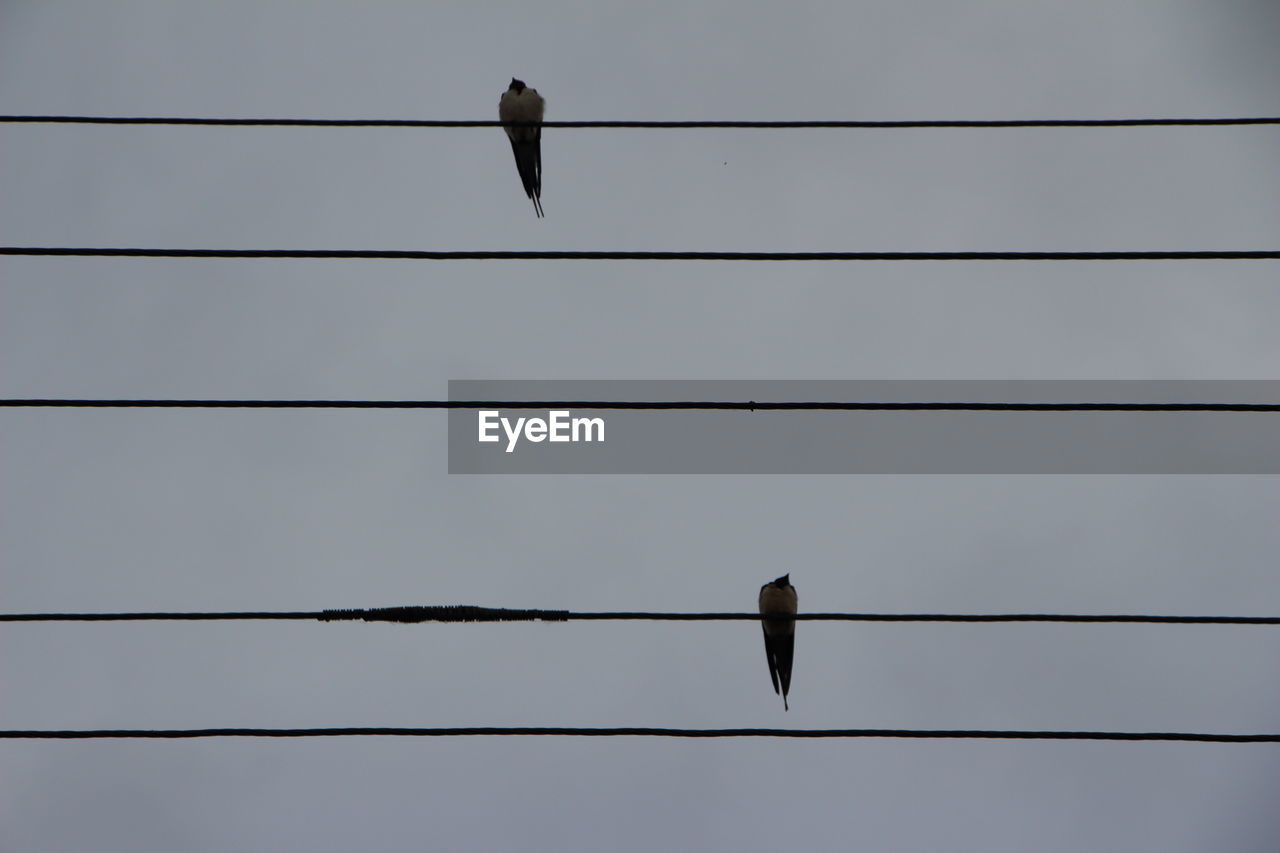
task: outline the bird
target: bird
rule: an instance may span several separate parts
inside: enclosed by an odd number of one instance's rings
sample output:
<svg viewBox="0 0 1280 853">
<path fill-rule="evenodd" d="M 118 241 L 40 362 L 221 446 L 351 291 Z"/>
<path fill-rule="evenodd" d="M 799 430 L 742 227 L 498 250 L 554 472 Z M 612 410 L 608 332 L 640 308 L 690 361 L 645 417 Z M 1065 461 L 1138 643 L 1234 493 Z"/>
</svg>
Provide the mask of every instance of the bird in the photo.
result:
<svg viewBox="0 0 1280 853">
<path fill-rule="evenodd" d="M 784 700 L 784 711 L 789 710 L 788 697 L 791 678 L 794 647 L 794 631 L 798 602 L 796 590 L 789 582 L 789 573 L 761 586 L 759 597 L 759 603 L 767 661 L 775 693 L 780 694 Z"/>
<path fill-rule="evenodd" d="M 513 77 L 508 89 L 502 94 L 499 103 L 499 119 L 503 122 L 537 123 L 514 126 L 508 123 L 504 128 L 510 141 L 518 172 L 527 196 L 532 200 L 537 217 L 544 217 L 540 199 L 541 185 L 541 164 L 540 141 L 545 102 L 535 89 L 527 87 L 524 82 Z"/>
</svg>

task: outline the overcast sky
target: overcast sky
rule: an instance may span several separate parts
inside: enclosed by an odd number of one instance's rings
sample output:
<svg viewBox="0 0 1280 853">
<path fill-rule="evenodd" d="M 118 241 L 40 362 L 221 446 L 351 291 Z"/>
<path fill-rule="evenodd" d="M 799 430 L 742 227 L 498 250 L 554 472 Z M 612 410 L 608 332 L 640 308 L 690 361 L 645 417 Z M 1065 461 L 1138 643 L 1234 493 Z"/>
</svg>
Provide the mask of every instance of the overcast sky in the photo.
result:
<svg viewBox="0 0 1280 853">
<path fill-rule="evenodd" d="M 751 610 L 760 584 L 789 571 L 804 610 L 890 612 L 1050 612 L 1278 615 L 1276 477 L 1102 476 L 449 476 L 441 411 L 64 410 L 0 413 L 3 611 L 297 609 L 455 603 L 585 610 Z M 450 379 L 1280 379 L 1280 268 L 1272 261 L 1074 263 L 738 263 L 74 259 L 5 257 L 0 288 L 0 394 L 5 397 L 442 399 Z M 378 129 L 0 125 L 0 244 L 192 248 L 866 251 L 1278 249 L 1280 128 L 1252 127 L 952 130 L 545 130 L 543 220 L 534 219 L 501 129 Z M 311 118 L 491 119 L 512 75 L 540 90 L 555 120 L 853 120 L 1280 116 L 1280 14 L 1269 0 L 1036 0 L 746 3 L 118 2 L 3 0 L 0 36 L 0 113 Z M 0 834 L 4 850 L 530 850 L 1273 851 L 1280 847 L 1280 750 L 1274 745 L 980 741 L 352 738 L 279 740 L 4 742 Z M 0 630 L 0 727 L 14 729 L 485 725 L 1280 731 L 1280 633 L 1269 627 L 800 623 L 789 714 L 771 690 L 758 626 L 747 622 L 413 625 L 228 623 L 11 624 Z"/>
</svg>

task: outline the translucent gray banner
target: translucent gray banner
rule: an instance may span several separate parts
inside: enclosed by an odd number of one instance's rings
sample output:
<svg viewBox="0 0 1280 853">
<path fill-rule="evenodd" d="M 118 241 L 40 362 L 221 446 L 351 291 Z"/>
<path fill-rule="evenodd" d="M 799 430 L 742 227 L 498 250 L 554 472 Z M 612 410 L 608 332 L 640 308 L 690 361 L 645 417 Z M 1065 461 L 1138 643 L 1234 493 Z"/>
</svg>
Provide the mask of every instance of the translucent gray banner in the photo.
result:
<svg viewBox="0 0 1280 853">
<path fill-rule="evenodd" d="M 483 407 L 450 410 L 448 417 L 449 472 L 460 474 L 1280 474 L 1280 412 L 1144 411 L 837 411 L 660 409 L 626 410 L 573 406 L 537 409 Z M 456 401 L 645 401 L 925 403 L 1153 403 L 1280 404 L 1280 381 L 927 381 L 581 380 L 547 381 L 465 380 L 449 382 L 449 399 Z"/>
</svg>

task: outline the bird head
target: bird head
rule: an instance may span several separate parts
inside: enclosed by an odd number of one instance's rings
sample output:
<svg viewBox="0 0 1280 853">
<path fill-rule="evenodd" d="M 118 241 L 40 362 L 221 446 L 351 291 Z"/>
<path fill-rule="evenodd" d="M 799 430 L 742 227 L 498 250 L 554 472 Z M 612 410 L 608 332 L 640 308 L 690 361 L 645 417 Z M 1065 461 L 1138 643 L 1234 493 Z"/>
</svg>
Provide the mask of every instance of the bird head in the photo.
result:
<svg viewBox="0 0 1280 853">
<path fill-rule="evenodd" d="M 526 87 L 524 82 L 518 79 L 513 77 L 509 86 L 509 89 L 519 93 L 523 91 Z"/>
</svg>

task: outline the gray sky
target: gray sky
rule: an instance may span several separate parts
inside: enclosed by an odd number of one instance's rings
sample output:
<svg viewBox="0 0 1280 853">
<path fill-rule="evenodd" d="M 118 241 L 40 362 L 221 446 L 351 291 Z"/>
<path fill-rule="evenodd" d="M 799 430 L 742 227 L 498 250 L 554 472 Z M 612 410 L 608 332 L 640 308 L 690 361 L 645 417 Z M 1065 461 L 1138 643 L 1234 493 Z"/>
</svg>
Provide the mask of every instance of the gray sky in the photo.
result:
<svg viewBox="0 0 1280 853">
<path fill-rule="evenodd" d="M 1275 477 L 448 477 L 442 412 L 14 410 L 0 416 L 4 611 L 290 609 L 448 603 L 603 610 L 750 610 L 760 584 L 789 570 L 806 610 L 1279 614 Z M 450 379 L 1278 379 L 1280 300 L 1274 262 L 830 264 L 3 259 L 0 390 L 5 397 L 443 398 Z M 1280 207 L 1275 127 L 981 130 L 545 130 L 543 220 L 535 220 L 500 129 L 183 128 L 0 126 L 0 242 L 7 245 L 353 249 L 964 250 L 1276 249 Z M 1280 21 L 1271 2 L 679 3 L 109 3 L 6 0 L 0 38 L 0 113 L 488 119 L 513 74 L 548 98 L 548 119 L 936 119 L 1280 115 Z M 1269 745 L 509 738 L 491 739 L 3 743 L 0 830 L 5 850 L 552 849 L 724 849 L 1274 851 L 1279 845 L 1277 749 Z M 771 692 L 758 627 L 748 623 L 405 626 L 295 623 L 12 625 L 0 630 L 3 728 L 407 725 L 735 726 L 1280 731 L 1279 633 L 1264 627 L 800 624 L 790 714 Z"/>
</svg>

